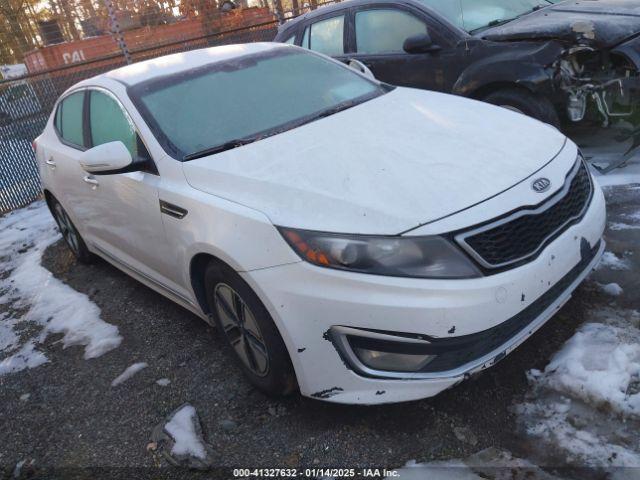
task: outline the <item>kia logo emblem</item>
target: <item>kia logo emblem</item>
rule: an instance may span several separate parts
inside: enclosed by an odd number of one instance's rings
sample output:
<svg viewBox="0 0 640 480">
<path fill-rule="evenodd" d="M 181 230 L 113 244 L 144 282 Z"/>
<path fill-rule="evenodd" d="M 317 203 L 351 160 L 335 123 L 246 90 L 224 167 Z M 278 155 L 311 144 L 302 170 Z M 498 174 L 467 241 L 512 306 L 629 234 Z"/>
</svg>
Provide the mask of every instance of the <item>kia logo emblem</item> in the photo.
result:
<svg viewBox="0 0 640 480">
<path fill-rule="evenodd" d="M 535 192 L 540 193 L 546 192 L 550 187 L 551 186 L 551 182 L 549 179 L 545 178 L 538 178 L 532 182 L 532 188 Z"/>
</svg>

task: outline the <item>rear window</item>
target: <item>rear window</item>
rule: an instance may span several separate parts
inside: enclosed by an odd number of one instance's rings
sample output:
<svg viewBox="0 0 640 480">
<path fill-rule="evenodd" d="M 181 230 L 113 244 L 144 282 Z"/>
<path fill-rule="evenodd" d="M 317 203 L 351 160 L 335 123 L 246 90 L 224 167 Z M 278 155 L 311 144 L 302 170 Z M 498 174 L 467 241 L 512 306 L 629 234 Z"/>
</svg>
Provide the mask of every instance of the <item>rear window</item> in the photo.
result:
<svg viewBox="0 0 640 480">
<path fill-rule="evenodd" d="M 330 56 L 341 55 L 344 53 L 344 46 L 343 42 L 344 34 L 344 16 L 342 15 L 317 22 L 310 26 L 310 36 L 305 35 L 308 39 L 308 45 L 302 45 L 307 48 Z"/>
<path fill-rule="evenodd" d="M 84 146 L 83 127 L 83 110 L 85 91 L 80 91 L 69 95 L 58 106 L 56 122 L 56 127 L 60 136 L 68 143 L 77 146 Z"/>
<path fill-rule="evenodd" d="M 337 106 L 365 101 L 386 92 L 378 84 L 357 74 L 347 67 L 307 51 L 294 47 L 288 47 L 240 57 L 230 61 L 220 62 L 139 84 L 129 89 L 130 96 L 162 145 L 169 153 L 180 159 L 191 154 L 239 140 L 255 140 L 293 128 L 307 122 Z"/>
</svg>

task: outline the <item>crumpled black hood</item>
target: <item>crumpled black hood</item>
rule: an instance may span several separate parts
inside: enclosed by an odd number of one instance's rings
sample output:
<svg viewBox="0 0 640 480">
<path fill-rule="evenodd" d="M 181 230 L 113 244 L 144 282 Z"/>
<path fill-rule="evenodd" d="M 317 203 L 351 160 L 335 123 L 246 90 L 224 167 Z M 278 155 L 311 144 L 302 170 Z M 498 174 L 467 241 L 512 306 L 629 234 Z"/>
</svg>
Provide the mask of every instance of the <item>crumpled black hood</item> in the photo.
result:
<svg viewBox="0 0 640 480">
<path fill-rule="evenodd" d="M 482 31 L 477 36 L 492 41 L 544 40 L 554 39 L 604 48 L 613 47 L 634 36 L 640 34 L 640 0 L 569 0 L 542 9 L 505 24 Z"/>
</svg>

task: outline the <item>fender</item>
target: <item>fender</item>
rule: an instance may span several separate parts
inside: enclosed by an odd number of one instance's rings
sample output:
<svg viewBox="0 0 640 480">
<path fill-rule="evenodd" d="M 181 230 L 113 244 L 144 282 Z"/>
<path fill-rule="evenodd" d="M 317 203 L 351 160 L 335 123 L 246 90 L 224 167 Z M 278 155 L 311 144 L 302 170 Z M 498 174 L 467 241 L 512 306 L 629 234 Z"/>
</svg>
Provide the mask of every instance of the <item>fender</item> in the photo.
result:
<svg viewBox="0 0 640 480">
<path fill-rule="evenodd" d="M 640 34 L 632 39 L 612 49 L 612 53 L 620 54 L 626 57 L 630 62 L 634 64 L 636 68 L 640 71 Z"/>
<path fill-rule="evenodd" d="M 511 84 L 521 86 L 534 93 L 552 94 L 554 90 L 552 64 L 562 54 L 563 46 L 558 42 L 552 41 L 543 43 L 526 42 L 514 44 L 512 48 L 505 49 L 503 45 L 499 45 L 493 42 L 483 42 L 472 50 L 471 56 L 486 57 L 473 63 L 461 73 L 453 87 L 452 93 L 467 97 L 475 97 L 481 91 L 493 84 Z M 493 49 L 497 52 L 493 55 L 487 55 L 486 49 Z"/>
</svg>

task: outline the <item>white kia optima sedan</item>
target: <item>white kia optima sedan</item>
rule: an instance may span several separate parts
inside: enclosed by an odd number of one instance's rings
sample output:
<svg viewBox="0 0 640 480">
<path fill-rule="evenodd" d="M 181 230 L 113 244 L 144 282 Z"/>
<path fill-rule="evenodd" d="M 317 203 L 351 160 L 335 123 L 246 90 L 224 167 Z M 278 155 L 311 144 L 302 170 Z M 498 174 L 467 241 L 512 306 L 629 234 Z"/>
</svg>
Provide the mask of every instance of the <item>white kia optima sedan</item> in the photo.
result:
<svg viewBox="0 0 640 480">
<path fill-rule="evenodd" d="M 99 256 L 208 321 L 218 324 L 249 380 L 266 393 L 286 394 L 298 386 L 303 395 L 336 402 L 369 404 L 413 400 L 434 395 L 501 360 L 554 315 L 598 261 L 604 248 L 605 201 L 574 144 L 555 129 L 512 111 L 453 96 L 386 85 L 325 56 L 285 44 L 254 44 L 228 46 L 181 53 L 128 66 L 81 82 L 63 94 L 36 146 L 45 197 L 69 246 L 82 262 Z"/>
</svg>

